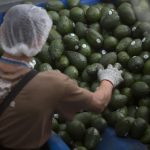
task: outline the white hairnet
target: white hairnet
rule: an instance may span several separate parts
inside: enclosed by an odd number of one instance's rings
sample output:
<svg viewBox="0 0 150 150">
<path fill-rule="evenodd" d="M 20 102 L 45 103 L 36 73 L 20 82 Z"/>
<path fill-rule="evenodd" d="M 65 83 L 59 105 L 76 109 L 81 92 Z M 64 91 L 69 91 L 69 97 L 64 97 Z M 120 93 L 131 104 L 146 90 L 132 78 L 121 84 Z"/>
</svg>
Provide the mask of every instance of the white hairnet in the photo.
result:
<svg viewBox="0 0 150 150">
<path fill-rule="evenodd" d="M 30 57 L 34 56 L 41 51 L 42 48 L 47 39 L 52 26 L 52 21 L 49 17 L 46 11 L 42 8 L 35 6 L 31 4 L 20 4 L 11 8 L 6 14 L 3 22 L 0 29 L 0 41 L 2 49 L 6 52 L 10 54 L 18 56 L 23 55 Z"/>
</svg>

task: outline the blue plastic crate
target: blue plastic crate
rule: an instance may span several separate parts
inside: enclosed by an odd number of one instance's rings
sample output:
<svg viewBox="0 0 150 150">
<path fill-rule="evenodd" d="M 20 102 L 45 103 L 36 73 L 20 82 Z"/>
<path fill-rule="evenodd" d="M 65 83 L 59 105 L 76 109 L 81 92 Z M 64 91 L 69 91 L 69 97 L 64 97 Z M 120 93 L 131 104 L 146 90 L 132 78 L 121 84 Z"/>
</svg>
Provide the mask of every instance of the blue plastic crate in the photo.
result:
<svg viewBox="0 0 150 150">
<path fill-rule="evenodd" d="M 80 0 L 80 4 L 83 5 L 85 4 L 92 5 L 102 2 L 102 0 Z M 5 12 L 0 12 L 0 25 L 3 21 L 3 19 Z M 42 7 L 45 7 L 45 3 L 40 3 L 36 6 Z M 67 0 L 59 0 L 62 1 L 65 6 L 67 7 Z"/>
<path fill-rule="evenodd" d="M 70 150 L 70 149 L 64 142 L 60 137 L 60 136 L 54 133 L 53 133 L 51 137 L 48 141 L 48 144 L 49 150 Z"/>
<path fill-rule="evenodd" d="M 86 4 L 91 5 L 92 5 L 102 2 L 102 0 L 81 0 L 80 3 L 82 5 Z"/>
<path fill-rule="evenodd" d="M 0 25 L 3 21 L 3 18 L 5 14 L 6 13 L 2 12 L 0 14 Z"/>
<path fill-rule="evenodd" d="M 117 136 L 114 129 L 110 128 L 107 128 L 103 134 L 102 135 L 102 142 L 101 140 L 97 146 L 96 150 L 148 150 L 147 146 L 143 144 L 139 141 L 135 139 L 127 138 L 122 138 Z"/>
<path fill-rule="evenodd" d="M 147 146 L 143 144 L 139 141 L 135 139 L 127 138 L 122 138 L 117 136 L 114 129 L 110 128 L 107 128 L 102 135 L 102 139 L 98 144 L 95 150 L 148 150 Z M 49 148 L 51 150 L 70 150 L 69 148 L 58 135 L 54 134 L 53 134 L 51 138 L 50 138 L 48 142 Z"/>
<path fill-rule="evenodd" d="M 102 2 L 102 0 L 80 0 L 80 4 L 82 5 L 87 4 L 88 5 L 92 5 Z M 66 8 L 67 6 L 67 0 L 59 0 L 62 1 Z"/>
<path fill-rule="evenodd" d="M 5 13 L 6 12 L 0 12 L 0 24 L 2 24 Z M 45 7 L 45 3 L 40 3 L 38 4 L 37 5 L 37 6 L 45 8 L 43 7 Z"/>
</svg>

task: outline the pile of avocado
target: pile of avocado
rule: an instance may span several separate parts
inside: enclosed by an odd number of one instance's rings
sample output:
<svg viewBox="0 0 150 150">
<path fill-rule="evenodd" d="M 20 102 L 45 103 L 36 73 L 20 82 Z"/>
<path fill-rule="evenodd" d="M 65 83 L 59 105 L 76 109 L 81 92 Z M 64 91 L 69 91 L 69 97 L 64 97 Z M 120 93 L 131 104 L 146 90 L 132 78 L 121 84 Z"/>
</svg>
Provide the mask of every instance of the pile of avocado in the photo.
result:
<svg viewBox="0 0 150 150">
<path fill-rule="evenodd" d="M 71 149 L 82 150 L 94 150 L 97 144 L 102 138 L 101 134 L 105 131 L 105 128 L 109 126 L 114 128 L 118 136 L 123 137 L 129 137 L 137 139 L 146 144 L 150 144 L 150 15 L 148 1 L 146 0 L 116 0 L 114 4 L 105 2 L 96 4 L 94 5 L 80 4 L 80 0 L 67 0 L 67 8 L 60 0 L 50 0 L 46 5 L 46 9 L 48 13 L 53 20 L 53 26 L 43 50 L 35 59 L 37 63 L 36 68 L 41 71 L 57 69 L 64 73 L 73 79 L 76 80 L 79 86 L 87 89 L 93 91 L 100 85 L 97 76 L 97 72 L 100 65 L 107 67 L 108 64 L 114 64 L 118 61 L 122 66 L 124 82 L 119 85 L 113 92 L 112 101 L 102 114 L 96 114 L 85 110 L 76 114 L 72 122 L 68 122 L 57 115 L 53 117 L 53 130 L 61 136 Z"/>
<path fill-rule="evenodd" d="M 99 84 L 97 73 L 98 69 L 101 64 L 105 67 L 109 64 L 114 64 L 118 61 L 122 66 L 124 80 L 113 92 L 112 99 L 110 103 L 103 113 L 97 114 L 84 110 L 76 114 L 72 122 L 68 122 L 59 115 L 55 114 L 52 122 L 53 126 L 53 130 L 61 136 L 71 149 L 82 150 L 94 150 L 98 142 L 102 139 L 101 135 L 108 126 L 113 127 L 115 130 L 117 135 L 121 137 L 129 137 L 137 139 L 143 143 L 149 145 L 150 143 L 150 16 L 148 0 L 115 0 L 115 4 L 106 2 L 100 3 L 94 5 L 80 4 L 80 0 L 68 0 L 66 8 L 60 0 L 50 0 L 46 5 L 46 9 L 49 15 L 53 20 L 53 26 L 42 52 L 35 57 L 37 70 L 42 71 L 56 69 L 64 73 L 73 79 L 77 81 L 78 85 L 91 91 L 95 91 Z"/>
</svg>

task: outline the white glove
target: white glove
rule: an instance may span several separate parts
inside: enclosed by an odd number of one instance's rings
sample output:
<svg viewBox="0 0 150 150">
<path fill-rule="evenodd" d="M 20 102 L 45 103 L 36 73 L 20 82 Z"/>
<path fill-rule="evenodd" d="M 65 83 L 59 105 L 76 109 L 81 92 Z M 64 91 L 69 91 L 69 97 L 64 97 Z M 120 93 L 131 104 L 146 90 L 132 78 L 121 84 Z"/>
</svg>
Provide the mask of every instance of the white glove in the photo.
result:
<svg viewBox="0 0 150 150">
<path fill-rule="evenodd" d="M 119 63 L 116 63 L 113 67 L 110 63 L 106 69 L 99 69 L 98 73 L 98 77 L 100 81 L 105 80 L 106 80 L 110 81 L 113 85 L 115 88 L 121 81 L 122 83 L 123 79 L 121 75 L 122 74 L 122 70 L 118 70 L 122 67 L 121 66 Z"/>
</svg>

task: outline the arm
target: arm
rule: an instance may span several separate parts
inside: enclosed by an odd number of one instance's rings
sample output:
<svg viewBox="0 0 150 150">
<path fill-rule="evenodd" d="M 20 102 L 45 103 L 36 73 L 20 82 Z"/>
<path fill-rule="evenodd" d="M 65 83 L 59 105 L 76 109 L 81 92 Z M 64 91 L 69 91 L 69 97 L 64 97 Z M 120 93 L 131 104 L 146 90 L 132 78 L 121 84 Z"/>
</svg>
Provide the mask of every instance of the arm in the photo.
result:
<svg viewBox="0 0 150 150">
<path fill-rule="evenodd" d="M 100 85 L 95 92 L 91 93 L 92 94 L 92 98 L 91 103 L 89 110 L 97 112 L 100 112 L 104 110 L 105 108 L 109 103 L 111 99 L 112 94 L 113 86 L 109 81 L 105 80 L 103 80 L 100 84 Z"/>
<path fill-rule="evenodd" d="M 95 111 L 99 111 L 97 112 L 103 111 L 108 104 L 111 99 L 112 92 L 113 88 L 117 86 L 123 79 L 121 75 L 122 73 L 122 71 L 118 69 L 121 68 L 121 65 L 117 63 L 114 66 L 114 68 L 112 65 L 108 65 L 107 69 L 101 68 L 99 69 L 98 73 L 98 77 L 101 82 L 100 87 L 95 91 L 97 92 L 92 93 L 93 97 L 91 103 L 92 101 L 91 106 L 91 108 L 95 109 L 93 110 Z"/>
<path fill-rule="evenodd" d="M 72 118 L 75 114 L 76 113 L 80 111 L 85 110 L 97 112 L 102 112 L 104 109 L 108 104 L 111 98 L 113 88 L 122 80 L 121 73 L 119 70 L 111 65 L 106 69 L 100 69 L 98 72 L 98 77 L 100 81 L 100 85 L 95 92 L 91 92 L 78 86 L 75 82 L 68 77 L 67 76 L 63 83 L 64 85 L 64 91 L 63 96 L 59 102 L 59 103 L 57 106 L 57 111 L 61 114 L 66 118 L 68 119 L 72 119 Z"/>
</svg>

